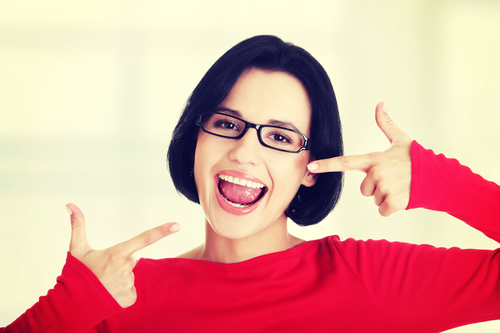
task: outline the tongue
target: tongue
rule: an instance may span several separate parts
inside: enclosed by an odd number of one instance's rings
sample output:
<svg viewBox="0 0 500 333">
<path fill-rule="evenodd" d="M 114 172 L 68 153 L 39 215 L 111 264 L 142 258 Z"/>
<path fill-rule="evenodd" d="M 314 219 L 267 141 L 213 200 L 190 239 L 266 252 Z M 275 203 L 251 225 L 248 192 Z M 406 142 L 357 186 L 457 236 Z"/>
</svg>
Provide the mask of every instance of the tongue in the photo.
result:
<svg viewBox="0 0 500 333">
<path fill-rule="evenodd" d="M 259 188 L 252 188 L 245 186 L 238 185 L 236 184 L 221 180 L 219 185 L 222 195 L 232 202 L 242 204 L 248 204 L 253 202 L 257 200 L 263 189 Z"/>
</svg>

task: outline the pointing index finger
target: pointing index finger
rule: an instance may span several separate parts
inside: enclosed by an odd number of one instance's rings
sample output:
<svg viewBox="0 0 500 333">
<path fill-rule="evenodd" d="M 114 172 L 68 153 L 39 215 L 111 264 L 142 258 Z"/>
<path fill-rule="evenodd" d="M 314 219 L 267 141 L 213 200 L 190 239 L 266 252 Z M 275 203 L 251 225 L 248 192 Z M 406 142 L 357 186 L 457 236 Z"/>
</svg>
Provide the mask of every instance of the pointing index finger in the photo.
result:
<svg viewBox="0 0 500 333">
<path fill-rule="evenodd" d="M 134 237 L 129 240 L 116 245 L 115 247 L 118 252 L 125 258 L 132 256 L 136 252 L 158 241 L 159 240 L 180 230 L 180 226 L 176 223 L 166 223 L 166 224 L 153 228 L 142 233 Z"/>
<path fill-rule="evenodd" d="M 370 154 L 361 154 L 363 155 L 341 156 L 321 160 L 317 160 L 308 164 L 308 168 L 310 172 L 315 173 L 333 172 L 350 171 L 362 171 L 366 173 L 371 167 L 374 163 L 373 160 L 370 156 Z"/>
</svg>

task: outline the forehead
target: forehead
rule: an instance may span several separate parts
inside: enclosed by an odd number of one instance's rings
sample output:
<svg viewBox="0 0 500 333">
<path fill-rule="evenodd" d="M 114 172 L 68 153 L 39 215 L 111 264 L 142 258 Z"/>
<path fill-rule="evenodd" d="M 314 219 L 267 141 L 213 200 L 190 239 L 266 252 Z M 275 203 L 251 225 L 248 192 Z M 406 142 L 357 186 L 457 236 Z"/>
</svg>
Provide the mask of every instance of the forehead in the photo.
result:
<svg viewBox="0 0 500 333">
<path fill-rule="evenodd" d="M 311 107 L 307 92 L 300 81 L 288 73 L 249 68 L 242 73 L 226 98 L 220 105 L 220 107 L 238 111 L 245 120 L 256 123 L 265 124 L 275 120 L 291 123 L 306 134 L 309 134 L 310 121 L 311 115 Z"/>
</svg>

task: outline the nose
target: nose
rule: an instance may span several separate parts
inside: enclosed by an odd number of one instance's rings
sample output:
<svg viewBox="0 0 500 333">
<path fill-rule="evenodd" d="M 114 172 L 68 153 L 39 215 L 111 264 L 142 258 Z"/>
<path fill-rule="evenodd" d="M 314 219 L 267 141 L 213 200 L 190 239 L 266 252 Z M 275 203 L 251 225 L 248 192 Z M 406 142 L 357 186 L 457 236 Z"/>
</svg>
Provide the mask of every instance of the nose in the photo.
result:
<svg viewBox="0 0 500 333">
<path fill-rule="evenodd" d="M 249 128 L 242 138 L 234 141 L 232 148 L 229 153 L 230 160 L 235 161 L 241 164 L 248 164 L 258 165 L 261 160 L 261 151 L 264 147 L 261 145 L 255 128 Z"/>
</svg>

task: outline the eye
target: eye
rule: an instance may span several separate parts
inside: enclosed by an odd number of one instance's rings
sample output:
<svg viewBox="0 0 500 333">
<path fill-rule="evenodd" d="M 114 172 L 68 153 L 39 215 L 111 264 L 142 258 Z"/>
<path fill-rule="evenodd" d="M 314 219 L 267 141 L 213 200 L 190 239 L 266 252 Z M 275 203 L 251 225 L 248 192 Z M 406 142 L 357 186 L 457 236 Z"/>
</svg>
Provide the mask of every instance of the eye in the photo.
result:
<svg viewBox="0 0 500 333">
<path fill-rule="evenodd" d="M 284 133 L 280 132 L 273 132 L 268 134 L 268 138 L 274 142 L 278 144 L 292 144 L 292 139 Z"/>
<path fill-rule="evenodd" d="M 239 131 L 238 126 L 238 124 L 229 120 L 225 119 L 220 119 L 215 122 L 213 126 L 216 128 L 224 130 L 233 131 L 233 130 L 238 131 Z"/>
</svg>

